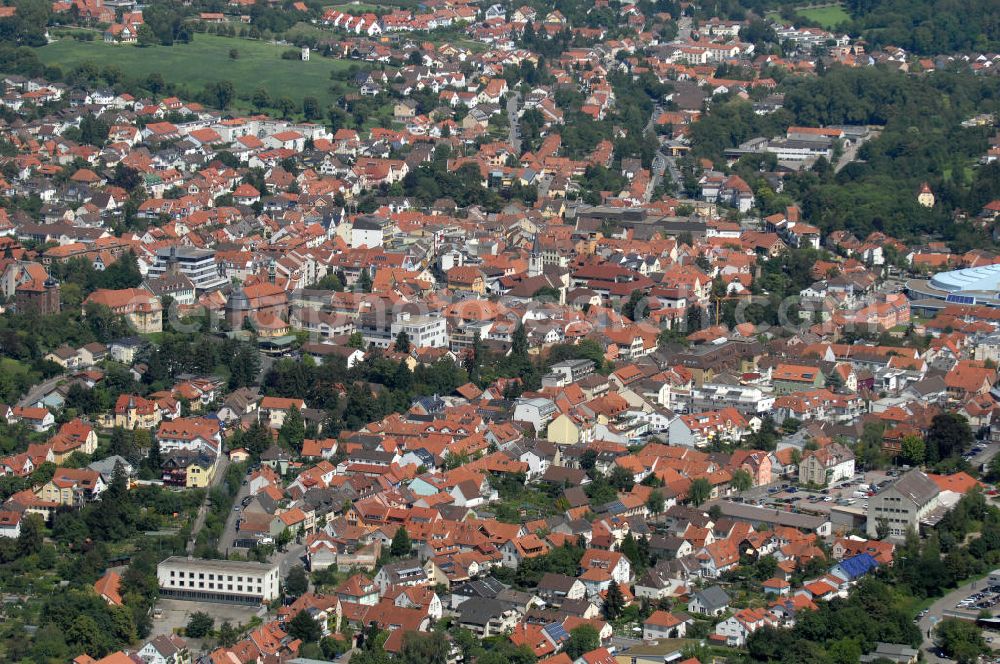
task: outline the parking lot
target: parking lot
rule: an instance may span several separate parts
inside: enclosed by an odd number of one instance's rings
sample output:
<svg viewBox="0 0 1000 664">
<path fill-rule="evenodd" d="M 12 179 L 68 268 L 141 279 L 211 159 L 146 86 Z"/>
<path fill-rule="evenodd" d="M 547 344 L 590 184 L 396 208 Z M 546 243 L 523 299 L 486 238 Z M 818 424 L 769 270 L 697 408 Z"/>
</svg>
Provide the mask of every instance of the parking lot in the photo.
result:
<svg viewBox="0 0 1000 664">
<path fill-rule="evenodd" d="M 215 628 L 219 627 L 227 619 L 233 626 L 246 625 L 255 616 L 264 615 L 264 610 L 260 607 L 254 607 L 238 605 L 217 603 L 205 604 L 174 599 L 160 598 L 155 605 L 151 637 L 163 634 L 177 633 L 186 626 L 192 614 L 197 611 L 203 611 L 209 613 L 215 621 Z"/>
<path fill-rule="evenodd" d="M 968 611 L 977 613 L 982 610 L 991 610 L 998 604 L 1000 604 L 1000 585 L 986 586 L 981 590 L 975 592 L 956 604 L 956 609 Z"/>
<path fill-rule="evenodd" d="M 858 509 L 866 509 L 868 497 L 895 479 L 897 471 L 870 471 L 838 482 L 825 489 L 815 491 L 797 487 L 791 482 L 785 482 L 773 485 L 763 490 L 759 486 L 754 493 L 745 492 L 736 499 L 751 504 L 781 509 L 793 509 L 823 513 L 829 513 L 832 506 L 852 507 Z"/>
</svg>

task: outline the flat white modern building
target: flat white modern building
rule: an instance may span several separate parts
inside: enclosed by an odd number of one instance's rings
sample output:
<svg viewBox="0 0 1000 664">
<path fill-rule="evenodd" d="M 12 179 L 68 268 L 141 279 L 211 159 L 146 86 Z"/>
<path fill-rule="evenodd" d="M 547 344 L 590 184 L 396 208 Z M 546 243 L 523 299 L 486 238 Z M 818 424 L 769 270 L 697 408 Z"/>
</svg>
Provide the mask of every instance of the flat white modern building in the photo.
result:
<svg viewBox="0 0 1000 664">
<path fill-rule="evenodd" d="M 156 567 L 161 596 L 176 599 L 254 605 L 275 600 L 279 595 L 279 565 L 253 562 L 218 560 L 175 556 L 165 559 Z"/>
<path fill-rule="evenodd" d="M 692 412 L 716 410 L 730 406 L 745 415 L 762 415 L 773 410 L 775 399 L 773 393 L 754 386 L 706 383 L 699 388 L 693 390 L 691 396 Z"/>
<path fill-rule="evenodd" d="M 412 315 L 408 313 L 398 314 L 390 327 L 390 335 L 394 343 L 400 332 L 405 332 L 413 347 L 420 348 L 432 347 L 437 348 L 448 347 L 449 343 L 446 319 L 442 316 L 420 315 Z"/>
<path fill-rule="evenodd" d="M 175 247 L 158 249 L 155 261 L 149 268 L 148 274 L 149 278 L 158 278 L 166 274 L 181 274 L 187 277 L 194 285 L 198 293 L 219 288 L 229 282 L 223 274 L 215 260 L 215 254 L 213 250 L 188 247 Z"/>
</svg>

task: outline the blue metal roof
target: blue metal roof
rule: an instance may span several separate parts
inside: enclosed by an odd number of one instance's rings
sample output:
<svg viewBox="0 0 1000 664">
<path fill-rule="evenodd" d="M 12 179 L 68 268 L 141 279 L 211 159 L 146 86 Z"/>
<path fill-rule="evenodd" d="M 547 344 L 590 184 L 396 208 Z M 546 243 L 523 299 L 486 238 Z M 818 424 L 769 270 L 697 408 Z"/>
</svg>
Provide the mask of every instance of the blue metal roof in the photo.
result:
<svg viewBox="0 0 1000 664">
<path fill-rule="evenodd" d="M 877 561 L 868 553 L 862 553 L 852 557 L 842 560 L 839 566 L 844 572 L 848 574 L 850 579 L 854 579 L 863 576 L 878 567 Z"/>
</svg>

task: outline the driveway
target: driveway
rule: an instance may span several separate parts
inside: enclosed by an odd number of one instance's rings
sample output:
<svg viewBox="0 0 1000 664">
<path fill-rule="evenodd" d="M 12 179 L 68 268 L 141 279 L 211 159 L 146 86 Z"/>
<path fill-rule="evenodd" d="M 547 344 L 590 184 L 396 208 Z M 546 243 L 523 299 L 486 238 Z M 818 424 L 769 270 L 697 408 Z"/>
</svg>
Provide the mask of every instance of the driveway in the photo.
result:
<svg viewBox="0 0 1000 664">
<path fill-rule="evenodd" d="M 834 173 L 838 172 L 848 164 L 856 160 L 858 152 L 863 144 L 871 140 L 877 139 L 881 132 L 877 130 L 873 130 L 864 138 L 854 143 L 844 150 L 839 160 L 835 166 Z"/>
</svg>

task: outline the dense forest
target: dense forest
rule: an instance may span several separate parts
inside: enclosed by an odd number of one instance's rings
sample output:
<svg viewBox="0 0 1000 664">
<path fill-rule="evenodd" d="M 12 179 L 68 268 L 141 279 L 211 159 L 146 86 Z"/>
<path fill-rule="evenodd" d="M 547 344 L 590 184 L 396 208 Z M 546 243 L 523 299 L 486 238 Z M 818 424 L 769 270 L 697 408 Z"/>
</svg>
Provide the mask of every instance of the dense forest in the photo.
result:
<svg viewBox="0 0 1000 664">
<path fill-rule="evenodd" d="M 844 7 L 852 18 L 835 27 L 836 32 L 864 38 L 869 45 L 876 47 L 895 46 L 915 54 L 927 56 L 965 52 L 987 53 L 1000 51 L 1000 17 L 995 0 L 845 0 Z M 715 0 L 707 5 L 721 16 L 743 18 L 742 12 L 748 10 L 760 16 L 777 9 L 783 18 L 801 26 L 819 26 L 796 12 L 796 8 L 809 5 L 799 0 Z M 703 4 L 702 13 L 707 10 Z"/>
<path fill-rule="evenodd" d="M 768 189 L 753 168 L 738 170 L 754 188 L 765 214 L 777 211 L 793 201 L 800 201 L 806 218 L 826 232 L 843 228 L 863 237 L 876 230 L 901 238 L 912 238 L 924 234 L 939 235 L 956 242 L 958 250 L 983 239 L 968 236 L 969 229 L 953 224 L 955 210 L 975 215 L 987 203 L 1000 195 L 1000 170 L 994 165 L 975 167 L 977 159 L 987 151 L 988 129 L 961 127 L 961 122 L 977 113 L 1000 111 L 1000 91 L 993 80 L 964 71 L 950 70 L 915 76 L 879 67 L 852 69 L 834 66 L 821 77 L 790 77 L 781 82 L 785 95 L 784 108 L 769 115 L 756 115 L 750 103 L 736 98 L 713 105 L 712 112 L 692 127 L 693 157 L 706 157 L 720 162 L 723 151 L 753 137 L 780 135 L 789 125 L 882 125 L 881 134 L 861 147 L 857 160 L 837 172 L 823 159 L 811 170 L 787 178 L 781 197 Z M 930 183 L 939 203 L 932 209 L 920 207 L 914 195 L 923 181 Z"/>
<path fill-rule="evenodd" d="M 846 5 L 855 20 L 848 26 L 851 34 L 863 34 L 866 40 L 875 46 L 894 45 L 918 54 L 929 55 L 966 51 L 987 52 L 1000 50 L 1000 11 L 995 0 L 847 0 Z"/>
</svg>

